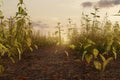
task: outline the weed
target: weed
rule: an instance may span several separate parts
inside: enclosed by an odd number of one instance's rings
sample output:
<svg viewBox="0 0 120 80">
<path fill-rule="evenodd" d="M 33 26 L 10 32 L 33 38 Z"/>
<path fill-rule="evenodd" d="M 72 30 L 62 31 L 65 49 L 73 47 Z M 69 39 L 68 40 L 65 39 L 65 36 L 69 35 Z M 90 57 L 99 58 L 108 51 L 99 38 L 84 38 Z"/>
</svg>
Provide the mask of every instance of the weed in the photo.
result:
<svg viewBox="0 0 120 80">
<path fill-rule="evenodd" d="M 119 27 L 120 29 L 118 22 L 117 22 L 114 24 L 113 24 L 108 20 L 107 19 L 107 13 L 104 20 L 105 20 L 104 23 L 99 21 L 100 16 L 98 14 L 99 8 L 95 8 L 95 11 L 90 14 L 90 15 L 94 16 L 92 18 L 88 17 L 90 16 L 83 13 L 82 14 L 82 18 L 81 22 L 83 29 L 82 28 L 81 33 L 77 34 L 77 36 L 72 39 L 72 38 L 70 39 L 71 41 L 70 45 L 74 46 L 74 49 L 79 51 L 80 53 L 79 57 L 82 53 L 82 58 L 81 56 L 82 61 L 86 61 L 87 65 L 90 64 L 94 65 L 94 67 L 98 70 L 103 71 L 105 70 L 107 65 L 113 60 L 116 60 L 117 56 L 119 52 L 119 46 L 120 48 L 119 42 L 120 42 L 119 38 L 120 34 L 120 30 Z"/>
</svg>

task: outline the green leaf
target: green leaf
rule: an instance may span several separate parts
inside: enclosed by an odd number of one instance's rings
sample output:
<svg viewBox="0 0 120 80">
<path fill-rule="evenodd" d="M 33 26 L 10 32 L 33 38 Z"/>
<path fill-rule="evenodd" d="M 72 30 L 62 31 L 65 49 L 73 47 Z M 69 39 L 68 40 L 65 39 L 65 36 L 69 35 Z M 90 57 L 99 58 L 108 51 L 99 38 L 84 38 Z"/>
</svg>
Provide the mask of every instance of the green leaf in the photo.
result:
<svg viewBox="0 0 120 80">
<path fill-rule="evenodd" d="M 117 53 L 114 51 L 113 50 L 114 58 L 117 59 Z"/>
<path fill-rule="evenodd" d="M 71 49 L 75 49 L 76 46 L 73 44 L 69 46 Z"/>
<path fill-rule="evenodd" d="M 120 46 L 120 41 L 118 41 L 117 42 Z"/>
<path fill-rule="evenodd" d="M 82 47 L 84 45 L 80 42 L 79 41 L 79 46 Z"/>
<path fill-rule="evenodd" d="M 101 17 L 97 15 L 96 17 L 99 18 Z"/>
<path fill-rule="evenodd" d="M 99 54 L 103 62 L 106 61 L 105 57 L 101 54 Z"/>
<path fill-rule="evenodd" d="M 113 42 L 112 38 L 111 40 L 109 40 L 106 50 L 109 51 L 111 50 L 111 47 L 113 43 Z"/>
<path fill-rule="evenodd" d="M 102 66 L 100 62 L 98 61 L 94 61 L 94 65 L 97 70 L 101 70 L 102 68 Z"/>
<path fill-rule="evenodd" d="M 4 66 L 2 65 L 0 65 L 0 73 L 4 72 Z"/>
<path fill-rule="evenodd" d="M 29 48 L 31 46 L 32 42 L 31 38 L 27 38 L 26 42 Z"/>
<path fill-rule="evenodd" d="M 23 4 L 23 0 L 19 0 L 20 4 Z"/>
<path fill-rule="evenodd" d="M 16 12 L 16 16 L 15 16 L 16 18 L 19 14 L 19 12 Z M 20 17 L 16 19 L 22 18 Z"/>
<path fill-rule="evenodd" d="M 93 49 L 93 54 L 95 59 L 97 57 L 99 53 L 98 49 Z"/>
<path fill-rule="evenodd" d="M 89 64 L 93 57 L 93 55 L 87 54 L 85 55 L 85 59 L 87 62 Z"/>
<path fill-rule="evenodd" d="M 22 53 L 20 49 L 18 48 L 17 48 L 19 55 L 19 60 L 21 60 L 21 57 Z"/>
<path fill-rule="evenodd" d="M 84 46 L 84 49 L 86 49 L 91 46 L 93 45 L 90 44 L 88 44 Z"/>
<path fill-rule="evenodd" d="M 69 31 L 73 30 L 73 28 L 68 28 L 68 32 Z"/>
<path fill-rule="evenodd" d="M 66 50 L 65 52 L 65 53 L 68 58 L 69 54 Z"/>
<path fill-rule="evenodd" d="M 100 9 L 96 7 L 95 10 L 96 11 L 98 11 Z"/>
<path fill-rule="evenodd" d="M 16 5 L 19 6 L 21 4 L 19 3 Z"/>
<path fill-rule="evenodd" d="M 0 11 L 0 16 L 2 16 L 2 14 L 3 14 L 1 10 Z"/>
<path fill-rule="evenodd" d="M 4 45 L 0 43 L 0 50 L 1 56 L 5 56 L 3 55 L 8 52 L 8 47 L 7 49 L 5 45 L 4 47 Z"/>
<path fill-rule="evenodd" d="M 95 13 L 90 13 L 93 15 L 95 15 Z"/>
<path fill-rule="evenodd" d="M 95 42 L 91 41 L 93 40 L 87 39 L 87 42 L 90 44 L 95 45 Z"/>
<path fill-rule="evenodd" d="M 112 46 L 107 46 L 106 51 L 110 51 L 111 47 Z"/>
<path fill-rule="evenodd" d="M 27 16 L 27 12 L 25 11 L 24 10 L 22 14 L 26 16 Z"/>
<path fill-rule="evenodd" d="M 30 51 L 33 51 L 33 48 L 31 47 L 29 47 Z"/>
<path fill-rule="evenodd" d="M 24 10 L 21 6 L 18 8 L 18 13 L 22 14 Z"/>
<path fill-rule="evenodd" d="M 0 19 L 4 19 L 4 16 L 0 16 Z"/>
<path fill-rule="evenodd" d="M 106 61 L 103 62 L 103 72 L 108 64 L 109 63 L 111 63 L 109 62 L 113 60 L 113 57 L 109 57 Z"/>
<path fill-rule="evenodd" d="M 112 51 L 114 55 L 114 58 L 117 59 L 117 55 L 115 47 L 113 47 L 113 51 Z"/>
<path fill-rule="evenodd" d="M 56 36 L 58 33 L 58 31 L 56 31 L 55 34 Z"/>
<path fill-rule="evenodd" d="M 85 56 L 87 52 L 88 51 L 84 51 L 82 55 L 82 61 L 83 61 Z"/>
<path fill-rule="evenodd" d="M 15 63 L 15 59 L 14 61 L 13 57 L 9 57 L 12 62 Z"/>
<path fill-rule="evenodd" d="M 36 45 L 33 46 L 37 49 L 38 49 L 38 46 Z"/>
</svg>

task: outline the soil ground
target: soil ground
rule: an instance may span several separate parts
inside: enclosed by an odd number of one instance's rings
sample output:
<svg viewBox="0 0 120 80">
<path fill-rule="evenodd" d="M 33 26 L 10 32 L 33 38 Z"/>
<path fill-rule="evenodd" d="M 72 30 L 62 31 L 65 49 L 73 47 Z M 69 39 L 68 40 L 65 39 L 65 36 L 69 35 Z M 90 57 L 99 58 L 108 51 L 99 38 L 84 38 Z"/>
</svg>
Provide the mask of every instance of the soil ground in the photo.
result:
<svg viewBox="0 0 120 80">
<path fill-rule="evenodd" d="M 24 53 L 21 60 L 16 62 L 17 63 L 13 63 L 9 60 L 7 60 L 4 62 L 5 68 L 6 69 L 4 73 L 0 74 L 0 80 L 120 80 L 120 58 L 119 58 L 108 65 L 106 69 L 102 74 L 98 71 L 94 69 L 95 68 L 89 66 L 85 66 L 83 62 L 82 62 L 73 55 L 79 53 L 68 48 L 61 46 L 55 46 L 53 47 L 47 47 L 39 48 L 38 50 L 28 53 Z M 67 54 L 65 52 L 66 50 L 69 54 L 67 57 Z"/>
</svg>

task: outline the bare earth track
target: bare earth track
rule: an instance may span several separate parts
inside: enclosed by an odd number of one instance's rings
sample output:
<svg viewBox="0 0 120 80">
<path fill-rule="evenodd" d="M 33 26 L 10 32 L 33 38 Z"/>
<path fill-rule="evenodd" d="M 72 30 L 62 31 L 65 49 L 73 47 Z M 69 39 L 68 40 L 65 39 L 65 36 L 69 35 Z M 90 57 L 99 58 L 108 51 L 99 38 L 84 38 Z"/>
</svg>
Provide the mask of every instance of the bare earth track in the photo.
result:
<svg viewBox="0 0 120 80">
<path fill-rule="evenodd" d="M 23 54 L 22 60 L 18 61 L 17 62 L 13 64 L 10 60 L 6 60 L 4 63 L 6 70 L 4 73 L 0 74 L 0 80 L 120 80 L 120 58 L 119 58 L 115 61 L 108 65 L 107 69 L 101 75 L 99 71 L 96 70 L 92 67 L 85 67 L 83 63 L 79 60 L 77 59 L 76 61 L 74 54 L 78 53 L 68 48 L 61 46 L 55 46 L 53 47 L 47 47 L 41 48 L 33 52 Z M 68 57 L 65 53 L 65 51 L 68 51 L 69 55 Z"/>
</svg>

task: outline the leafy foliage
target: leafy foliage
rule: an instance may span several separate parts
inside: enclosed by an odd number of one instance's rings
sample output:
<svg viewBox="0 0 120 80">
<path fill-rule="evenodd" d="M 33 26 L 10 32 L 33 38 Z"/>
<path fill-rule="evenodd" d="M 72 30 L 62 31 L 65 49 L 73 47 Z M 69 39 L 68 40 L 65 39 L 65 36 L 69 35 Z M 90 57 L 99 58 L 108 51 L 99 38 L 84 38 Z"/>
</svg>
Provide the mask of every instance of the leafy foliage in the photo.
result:
<svg viewBox="0 0 120 80">
<path fill-rule="evenodd" d="M 111 23 L 110 20 L 107 19 L 107 15 L 106 13 L 105 20 L 102 22 L 99 21 L 100 16 L 98 15 L 99 9 L 100 8 L 95 8 L 95 11 L 90 14 L 90 16 L 93 16 L 93 18 L 90 18 L 89 15 L 85 15 L 86 14 L 82 13 L 82 21 L 81 19 L 82 29 L 80 33 L 78 33 L 80 34 L 76 33 L 77 36 L 74 36 L 75 35 L 75 33 L 71 35 L 73 36 L 75 37 L 70 38 L 70 45 L 73 45 L 75 50 L 79 51 L 80 55 L 82 55 L 82 61 L 86 61 L 88 65 L 89 64 L 93 64 L 96 69 L 102 71 L 104 71 L 107 65 L 113 60 L 117 59 L 117 56 L 120 51 L 119 49 L 120 47 L 120 43 L 119 45 L 120 39 L 120 28 L 118 22 L 117 22 L 114 24 Z"/>
<path fill-rule="evenodd" d="M 27 14 L 26 8 L 22 5 L 24 5 L 23 0 L 19 0 L 18 7 L 18 11 L 17 11 L 15 16 L 8 18 L 10 19 L 5 20 L 3 15 L 1 10 L 0 13 L 0 21 L 1 19 L 0 26 L 0 72 L 3 72 L 4 70 L 3 66 L 4 67 L 2 64 L 4 60 L 2 60 L 4 56 L 8 56 L 9 60 L 10 59 L 14 64 L 16 60 L 14 59 L 18 59 L 21 60 L 22 55 L 26 50 L 30 50 L 33 51 L 34 46 L 38 47 L 37 46 L 36 44 L 33 44 L 32 37 L 33 36 L 32 33 L 33 35 L 32 30 L 32 26 L 30 22 L 29 17 Z"/>
</svg>

